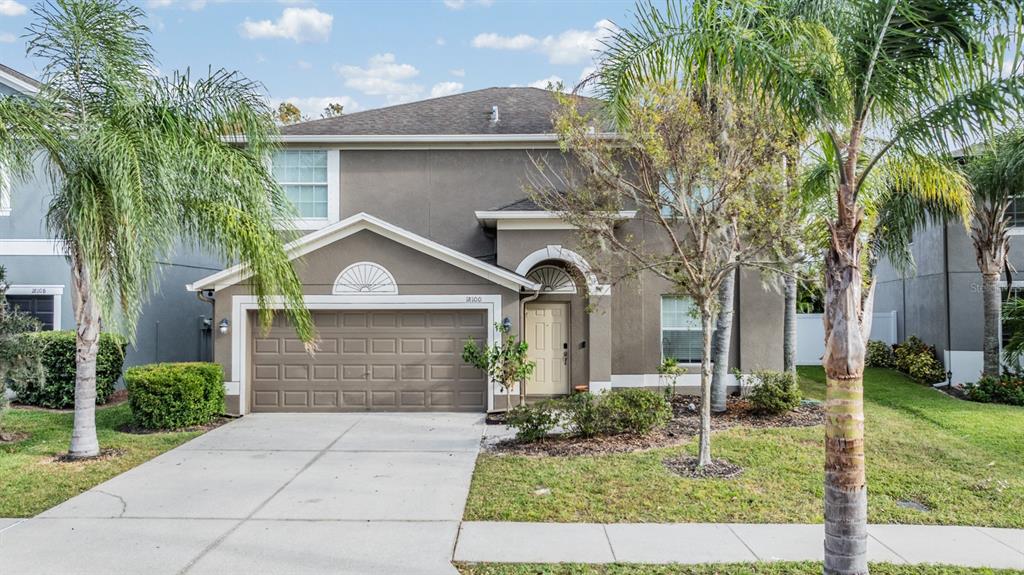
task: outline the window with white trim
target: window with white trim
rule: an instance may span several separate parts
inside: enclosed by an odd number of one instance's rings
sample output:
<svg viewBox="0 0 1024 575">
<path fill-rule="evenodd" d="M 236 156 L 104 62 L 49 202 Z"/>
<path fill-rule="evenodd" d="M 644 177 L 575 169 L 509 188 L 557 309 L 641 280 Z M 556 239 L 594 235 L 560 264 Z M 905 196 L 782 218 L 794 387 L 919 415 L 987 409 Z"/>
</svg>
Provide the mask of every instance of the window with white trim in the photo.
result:
<svg viewBox="0 0 1024 575">
<path fill-rule="evenodd" d="M 327 219 L 329 215 L 329 200 L 328 150 L 278 150 L 273 157 L 273 175 L 284 191 L 287 197 L 296 208 L 300 219 Z"/>
<path fill-rule="evenodd" d="M 671 358 L 679 363 L 690 364 L 701 364 L 703 345 L 703 334 L 700 318 L 691 298 L 683 296 L 663 295 L 661 304 L 661 326 L 662 356 L 663 360 Z"/>
<path fill-rule="evenodd" d="M 0 167 L 0 216 L 10 216 L 11 212 L 11 200 L 12 190 L 11 179 L 8 170 L 4 167 Z"/>
<path fill-rule="evenodd" d="M 1024 195 L 1015 195 L 1010 198 L 1006 213 L 1010 228 L 1024 228 Z"/>
</svg>

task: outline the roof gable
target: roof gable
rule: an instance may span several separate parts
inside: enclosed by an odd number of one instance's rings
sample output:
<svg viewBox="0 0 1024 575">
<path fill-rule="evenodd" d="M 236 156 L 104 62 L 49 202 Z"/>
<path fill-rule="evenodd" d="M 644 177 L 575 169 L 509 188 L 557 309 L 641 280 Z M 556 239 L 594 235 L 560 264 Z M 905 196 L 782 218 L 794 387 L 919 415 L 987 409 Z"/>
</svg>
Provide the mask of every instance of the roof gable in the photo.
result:
<svg viewBox="0 0 1024 575">
<path fill-rule="evenodd" d="M 0 64 L 0 84 L 12 91 L 18 93 L 31 96 L 37 94 L 41 86 L 38 81 L 10 67 Z"/>
<path fill-rule="evenodd" d="M 361 231 L 368 230 L 394 241 L 507 288 L 517 290 L 523 287 L 535 290 L 540 288 L 539 284 L 518 274 L 479 260 L 365 213 L 359 213 L 290 242 L 286 247 L 290 259 L 296 259 Z M 247 279 L 252 274 L 246 266 L 236 265 L 187 285 L 186 290 L 197 291 L 211 289 L 218 291 Z"/>
</svg>

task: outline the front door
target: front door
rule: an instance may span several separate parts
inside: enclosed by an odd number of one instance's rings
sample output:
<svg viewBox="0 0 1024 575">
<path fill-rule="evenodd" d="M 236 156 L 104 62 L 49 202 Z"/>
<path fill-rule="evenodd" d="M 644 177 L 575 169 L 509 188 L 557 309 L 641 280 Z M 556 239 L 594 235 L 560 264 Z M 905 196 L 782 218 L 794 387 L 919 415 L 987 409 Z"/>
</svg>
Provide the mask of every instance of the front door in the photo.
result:
<svg viewBox="0 0 1024 575">
<path fill-rule="evenodd" d="M 534 302 L 526 305 L 525 329 L 528 346 L 528 358 L 537 364 L 532 377 L 528 380 L 526 389 L 527 395 L 557 395 L 568 394 L 570 390 L 569 377 L 569 302 Z"/>
</svg>

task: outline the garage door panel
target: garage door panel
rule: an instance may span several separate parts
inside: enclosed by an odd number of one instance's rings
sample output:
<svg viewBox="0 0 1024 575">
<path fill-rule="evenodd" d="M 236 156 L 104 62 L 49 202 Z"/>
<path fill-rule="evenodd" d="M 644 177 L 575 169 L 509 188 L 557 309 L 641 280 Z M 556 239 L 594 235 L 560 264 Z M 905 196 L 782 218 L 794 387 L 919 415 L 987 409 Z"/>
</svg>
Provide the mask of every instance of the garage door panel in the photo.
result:
<svg viewBox="0 0 1024 575">
<path fill-rule="evenodd" d="M 438 410 L 484 411 L 486 405 L 486 386 L 483 372 L 461 361 L 462 346 L 467 339 L 486 340 L 486 314 L 481 310 L 318 311 L 314 315 L 320 339 L 320 350 L 311 358 L 285 320 L 277 321 L 268 334 L 253 336 L 251 400 L 253 411 Z"/>
</svg>

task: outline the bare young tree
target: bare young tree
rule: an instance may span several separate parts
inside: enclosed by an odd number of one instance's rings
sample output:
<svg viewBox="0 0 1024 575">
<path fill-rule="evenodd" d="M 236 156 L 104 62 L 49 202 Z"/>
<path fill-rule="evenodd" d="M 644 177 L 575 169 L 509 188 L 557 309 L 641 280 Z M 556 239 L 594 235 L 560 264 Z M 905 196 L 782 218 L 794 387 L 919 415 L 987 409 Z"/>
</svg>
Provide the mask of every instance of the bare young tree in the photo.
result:
<svg viewBox="0 0 1024 575">
<path fill-rule="evenodd" d="M 671 283 L 674 293 L 692 298 L 703 330 L 701 373 L 701 427 L 698 466 L 711 463 L 710 430 L 713 325 L 718 309 L 720 288 L 738 267 L 774 268 L 786 234 L 779 226 L 779 214 L 787 209 L 781 159 L 786 144 L 777 123 L 765 109 L 741 101 L 722 90 L 694 94 L 653 85 L 630 105 L 624 126 L 615 138 L 601 137 L 595 127 L 596 118 L 580 115 L 573 98 L 565 97 L 554 122 L 563 149 L 577 159 L 579 168 L 567 175 L 553 171 L 540 160 L 532 191 L 535 201 L 577 228 L 577 242 L 598 272 L 614 282 L 648 273 Z M 619 229 L 612 216 L 622 210 L 637 210 L 635 221 Z"/>
</svg>

